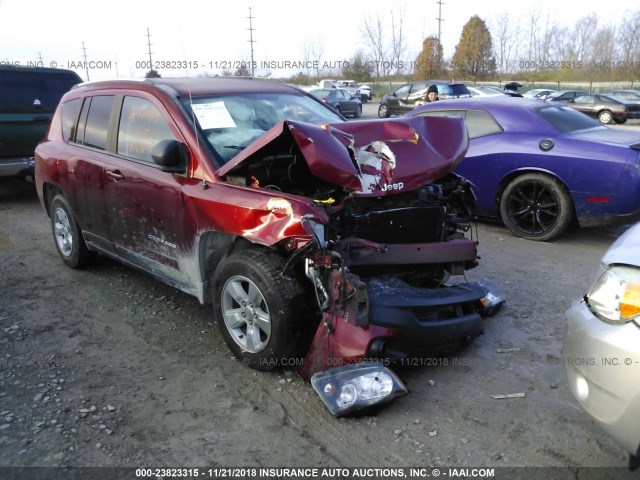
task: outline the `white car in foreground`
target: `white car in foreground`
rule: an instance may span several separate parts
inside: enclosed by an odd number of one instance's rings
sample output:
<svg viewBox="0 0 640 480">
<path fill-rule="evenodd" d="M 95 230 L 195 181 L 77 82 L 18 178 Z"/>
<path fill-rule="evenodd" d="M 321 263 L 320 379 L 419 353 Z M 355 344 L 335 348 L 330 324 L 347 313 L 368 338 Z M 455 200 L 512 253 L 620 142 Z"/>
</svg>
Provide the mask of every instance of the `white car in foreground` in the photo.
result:
<svg viewBox="0 0 640 480">
<path fill-rule="evenodd" d="M 603 256 L 602 263 L 592 286 L 582 300 L 573 303 L 566 313 L 567 321 L 562 356 L 571 391 L 588 415 L 608 433 L 630 456 L 630 469 L 640 468 L 640 223 L 637 223 L 618 238 Z"/>
</svg>

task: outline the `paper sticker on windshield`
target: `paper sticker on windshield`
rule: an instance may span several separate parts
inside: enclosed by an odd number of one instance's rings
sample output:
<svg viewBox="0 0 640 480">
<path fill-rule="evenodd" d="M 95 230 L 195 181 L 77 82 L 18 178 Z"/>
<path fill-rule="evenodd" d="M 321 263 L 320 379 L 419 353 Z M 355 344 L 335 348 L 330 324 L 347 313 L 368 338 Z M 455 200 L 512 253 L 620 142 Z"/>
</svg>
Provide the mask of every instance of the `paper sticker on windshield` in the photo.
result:
<svg viewBox="0 0 640 480">
<path fill-rule="evenodd" d="M 220 102 L 201 104 L 192 104 L 192 108 L 203 130 L 217 128 L 235 128 L 236 124 L 225 106 L 224 102 L 220 101 Z"/>
</svg>

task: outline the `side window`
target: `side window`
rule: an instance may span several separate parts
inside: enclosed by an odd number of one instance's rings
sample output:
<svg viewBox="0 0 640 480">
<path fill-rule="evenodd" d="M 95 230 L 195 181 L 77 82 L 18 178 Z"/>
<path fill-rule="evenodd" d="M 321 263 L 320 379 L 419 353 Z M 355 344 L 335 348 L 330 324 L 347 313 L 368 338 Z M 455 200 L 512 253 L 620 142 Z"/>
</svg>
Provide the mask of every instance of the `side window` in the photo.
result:
<svg viewBox="0 0 640 480">
<path fill-rule="evenodd" d="M 400 87 L 394 91 L 396 97 L 405 97 L 409 94 L 411 87 L 411 85 L 405 85 L 401 87 Z"/>
<path fill-rule="evenodd" d="M 427 111 L 419 112 L 419 116 L 435 116 L 442 117 L 465 118 L 466 111 L 462 110 L 431 110 Z"/>
<path fill-rule="evenodd" d="M 581 96 L 575 97 L 574 101 L 577 103 L 585 103 L 590 104 L 595 103 L 595 96 L 591 95 L 583 95 Z"/>
<path fill-rule="evenodd" d="M 62 131 L 65 142 L 72 141 L 75 137 L 76 123 L 78 119 L 79 108 L 81 103 L 81 99 L 74 99 L 63 104 L 62 109 Z"/>
<path fill-rule="evenodd" d="M 91 100 L 86 119 L 86 124 L 82 144 L 88 146 L 104 150 L 107 145 L 108 129 L 111 111 L 114 100 L 114 96 L 94 96 Z"/>
<path fill-rule="evenodd" d="M 124 98 L 118 132 L 117 153 L 141 161 L 152 163 L 151 151 L 156 144 L 163 140 L 172 140 L 176 137 L 158 109 L 146 99 L 128 96 Z"/>
<path fill-rule="evenodd" d="M 503 130 L 497 122 L 488 112 L 479 110 L 468 110 L 466 117 L 466 121 L 469 138 L 472 139 L 479 137 L 502 132 Z"/>
</svg>

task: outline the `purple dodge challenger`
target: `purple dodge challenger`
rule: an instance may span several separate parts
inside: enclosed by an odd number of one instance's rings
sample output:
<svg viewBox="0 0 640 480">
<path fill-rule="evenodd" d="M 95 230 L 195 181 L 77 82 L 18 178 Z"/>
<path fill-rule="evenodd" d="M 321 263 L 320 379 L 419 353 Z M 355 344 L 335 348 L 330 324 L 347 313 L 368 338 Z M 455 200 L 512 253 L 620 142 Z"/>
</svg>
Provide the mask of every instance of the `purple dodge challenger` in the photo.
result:
<svg viewBox="0 0 640 480">
<path fill-rule="evenodd" d="M 611 129 L 581 113 L 561 104 L 506 97 L 460 99 L 430 103 L 408 112 L 405 116 L 437 116 L 460 117 L 466 120 L 470 143 L 466 157 L 455 171 L 474 184 L 478 215 L 499 218 L 515 235 L 532 240 L 545 241 L 557 237 L 574 221 L 583 227 L 631 223 L 640 217 L 640 132 Z"/>
</svg>

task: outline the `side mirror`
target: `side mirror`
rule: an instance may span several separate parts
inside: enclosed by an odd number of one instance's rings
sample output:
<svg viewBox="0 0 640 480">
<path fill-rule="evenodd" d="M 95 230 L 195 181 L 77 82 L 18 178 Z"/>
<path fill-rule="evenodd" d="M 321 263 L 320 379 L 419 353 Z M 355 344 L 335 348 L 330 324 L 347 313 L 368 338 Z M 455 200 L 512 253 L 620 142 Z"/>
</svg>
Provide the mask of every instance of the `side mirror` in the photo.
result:
<svg viewBox="0 0 640 480">
<path fill-rule="evenodd" d="M 186 147 L 176 140 L 163 140 L 155 145 L 152 149 L 151 155 L 155 164 L 159 166 L 161 171 L 171 173 L 176 173 L 181 174 L 186 172 L 186 168 L 188 157 Z"/>
</svg>

